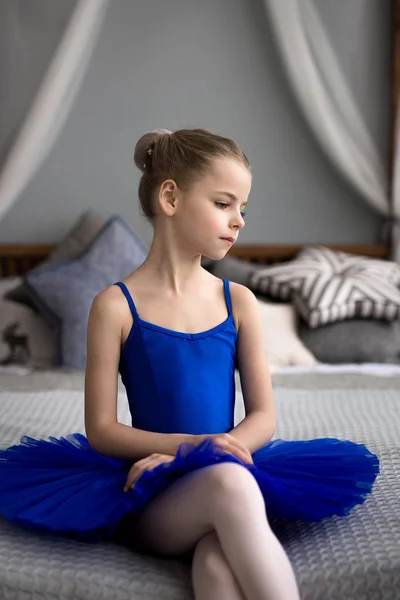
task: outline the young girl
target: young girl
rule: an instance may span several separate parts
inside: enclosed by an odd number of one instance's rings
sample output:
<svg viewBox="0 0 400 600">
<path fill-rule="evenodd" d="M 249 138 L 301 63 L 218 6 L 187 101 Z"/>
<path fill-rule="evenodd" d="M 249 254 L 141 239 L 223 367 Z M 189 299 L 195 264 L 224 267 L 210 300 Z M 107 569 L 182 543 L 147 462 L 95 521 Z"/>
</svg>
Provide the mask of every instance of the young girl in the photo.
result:
<svg viewBox="0 0 400 600">
<path fill-rule="evenodd" d="M 270 527 L 267 514 L 312 520 L 346 512 L 365 499 L 378 473 L 378 459 L 362 445 L 328 439 L 295 442 L 271 441 L 276 425 L 271 382 L 264 350 L 256 299 L 248 288 L 216 278 L 201 267 L 201 258 L 222 259 L 236 241 L 243 224 L 251 183 L 250 163 L 235 142 L 202 129 L 171 131 L 159 130 L 143 135 L 135 148 L 135 163 L 143 172 L 139 187 L 139 201 L 155 232 L 146 262 L 122 281 L 100 292 L 94 299 L 89 318 L 85 391 L 85 422 L 87 439 L 77 433 L 66 440 L 28 440 L 3 452 L 0 482 L 7 468 L 8 484 L 0 483 L 0 512 L 15 523 L 70 534 L 111 531 L 117 540 L 165 557 L 180 556 L 193 551 L 192 574 L 196 600 L 296 600 L 299 596 L 294 574 L 285 552 Z M 117 419 L 117 380 L 119 371 L 126 389 L 133 426 L 121 425 Z M 234 427 L 234 373 L 237 360 L 246 410 L 246 419 Z M 16 501 L 16 489 L 23 486 L 22 468 L 28 464 L 36 469 L 37 484 Z M 326 473 L 326 456 L 330 457 L 332 481 Z"/>
</svg>

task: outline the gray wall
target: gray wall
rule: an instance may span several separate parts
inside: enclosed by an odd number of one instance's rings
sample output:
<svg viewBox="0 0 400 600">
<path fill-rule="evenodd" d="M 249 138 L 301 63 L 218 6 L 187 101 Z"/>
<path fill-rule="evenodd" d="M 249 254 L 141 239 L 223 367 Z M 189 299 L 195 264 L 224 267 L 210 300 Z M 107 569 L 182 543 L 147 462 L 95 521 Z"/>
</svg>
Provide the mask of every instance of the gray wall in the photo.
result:
<svg viewBox="0 0 400 600">
<path fill-rule="evenodd" d="M 0 241 L 5 242 L 55 242 L 65 233 L 84 208 L 92 206 L 106 215 L 118 213 L 128 220 L 145 240 L 149 239 L 150 229 L 139 214 L 136 192 L 139 175 L 132 167 L 132 151 L 137 138 L 148 129 L 203 126 L 236 139 L 250 158 L 254 174 L 246 226 L 241 235 L 241 242 L 283 242 L 368 243 L 379 241 L 380 219 L 340 177 L 326 159 L 304 123 L 285 80 L 273 42 L 262 0 L 111 0 L 111 5 L 100 40 L 79 96 L 64 130 L 44 165 L 16 204 L 0 223 Z M 322 18 L 371 131 L 386 160 L 388 156 L 390 91 L 390 0 L 316 0 Z"/>
</svg>

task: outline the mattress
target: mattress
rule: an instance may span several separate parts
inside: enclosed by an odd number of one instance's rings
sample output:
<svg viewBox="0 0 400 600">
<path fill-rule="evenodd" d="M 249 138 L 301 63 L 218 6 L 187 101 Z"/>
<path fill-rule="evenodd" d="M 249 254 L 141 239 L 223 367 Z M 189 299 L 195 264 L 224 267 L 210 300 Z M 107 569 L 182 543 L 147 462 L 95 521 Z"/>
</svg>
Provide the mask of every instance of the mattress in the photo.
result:
<svg viewBox="0 0 400 600">
<path fill-rule="evenodd" d="M 272 375 L 278 419 L 277 437 L 288 439 L 307 439 L 324 436 L 332 436 L 364 443 L 380 457 L 382 470 L 372 494 L 365 504 L 353 510 L 347 518 L 335 518 L 311 526 L 301 522 L 272 521 L 272 525 L 285 547 L 295 569 L 303 600 L 400 600 L 400 426 L 400 377 L 396 374 L 382 376 L 357 372 L 337 373 L 280 373 Z M 74 600 L 124 599 L 137 600 L 164 599 L 187 600 L 193 598 L 190 587 L 190 566 L 182 561 L 157 559 L 141 555 L 111 543 L 87 544 L 26 531 L 0 520 L 0 598 L 8 600 L 35 600 L 39 598 Z M 42 437 L 83 430 L 83 378 L 81 373 L 47 373 L 22 375 L 0 374 L 0 445 L 4 447 L 17 442 L 23 434 Z M 130 422 L 124 390 L 120 385 L 118 414 L 121 422 Z M 244 413 L 241 391 L 237 386 L 236 421 L 240 420 Z"/>
</svg>

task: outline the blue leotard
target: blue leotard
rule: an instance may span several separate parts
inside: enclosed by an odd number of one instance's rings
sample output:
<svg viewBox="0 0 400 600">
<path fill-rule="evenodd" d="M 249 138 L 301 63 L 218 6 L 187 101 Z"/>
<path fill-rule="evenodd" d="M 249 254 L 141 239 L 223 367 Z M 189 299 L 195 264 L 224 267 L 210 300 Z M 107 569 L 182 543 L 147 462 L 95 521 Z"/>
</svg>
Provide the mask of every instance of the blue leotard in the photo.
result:
<svg viewBox="0 0 400 600">
<path fill-rule="evenodd" d="M 232 314 L 229 283 L 226 279 L 223 284 L 228 315 L 224 322 L 206 331 L 198 333 L 186 333 L 174 331 L 142 320 L 138 314 L 133 299 L 123 282 L 117 282 L 129 304 L 134 322 L 121 354 L 119 367 L 122 380 L 126 388 L 133 427 L 163 433 L 185 433 L 196 434 L 229 432 L 233 427 L 235 388 L 234 379 L 237 333 Z"/>
</svg>

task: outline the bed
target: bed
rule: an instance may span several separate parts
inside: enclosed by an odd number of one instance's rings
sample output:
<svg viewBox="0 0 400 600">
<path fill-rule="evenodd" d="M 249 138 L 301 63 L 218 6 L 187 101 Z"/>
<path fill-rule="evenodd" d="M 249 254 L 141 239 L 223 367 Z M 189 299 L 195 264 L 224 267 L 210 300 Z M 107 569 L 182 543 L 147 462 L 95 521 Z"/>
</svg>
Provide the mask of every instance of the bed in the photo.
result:
<svg viewBox="0 0 400 600">
<path fill-rule="evenodd" d="M 322 436 L 345 438 L 364 443 L 380 457 L 382 469 L 372 496 L 345 519 L 334 518 L 312 526 L 301 522 L 272 522 L 289 555 L 297 575 L 303 600 L 400 600 L 400 405 L 400 369 L 398 365 L 347 365 L 332 367 L 326 365 L 311 369 L 281 368 L 272 373 L 278 416 L 277 438 L 304 439 Z M 78 600 L 120 599 L 147 600 L 159 598 L 185 600 L 191 599 L 189 566 L 185 562 L 150 558 L 110 543 L 92 545 L 25 531 L 0 520 L 0 598 L 17 600 L 43 598 Z M 34 436 L 62 435 L 72 431 L 83 431 L 83 372 L 54 369 L 22 375 L 5 371 L 0 374 L 0 446 L 4 447 L 17 442 L 24 433 Z M 50 246 L 0 246 L 0 276 L 23 274 L 47 256 Z M 236 246 L 231 254 L 257 263 L 269 263 L 292 258 L 299 246 Z M 342 246 L 336 248 L 373 257 L 387 258 L 387 246 Z M 128 420 L 124 388 L 119 384 L 119 418 L 123 423 Z M 244 416 L 239 378 L 237 383 L 236 422 Z"/>
</svg>

